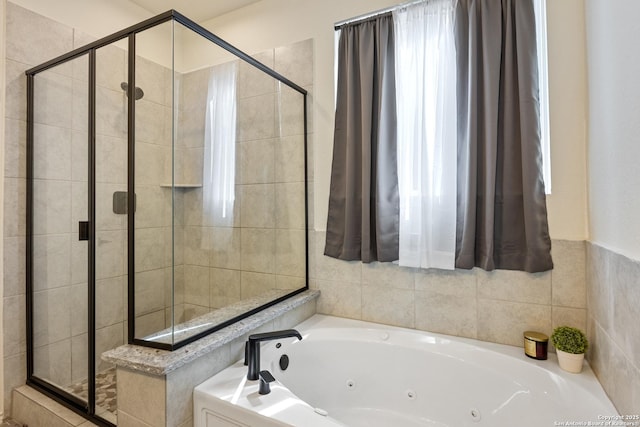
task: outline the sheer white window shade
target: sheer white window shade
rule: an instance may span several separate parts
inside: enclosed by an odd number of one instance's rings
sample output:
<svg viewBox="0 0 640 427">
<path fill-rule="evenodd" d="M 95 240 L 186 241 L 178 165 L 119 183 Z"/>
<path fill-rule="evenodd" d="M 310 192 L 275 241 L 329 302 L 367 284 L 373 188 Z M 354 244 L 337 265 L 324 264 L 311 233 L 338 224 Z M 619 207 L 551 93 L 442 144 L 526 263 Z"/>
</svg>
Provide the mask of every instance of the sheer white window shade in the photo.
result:
<svg viewBox="0 0 640 427">
<path fill-rule="evenodd" d="M 454 34 L 455 0 L 438 0 L 413 5 L 393 12 L 396 50 L 397 133 L 398 155 L 398 181 L 400 197 L 400 208 L 399 265 L 412 267 L 453 269 L 455 261 L 456 227 L 456 163 L 457 159 L 456 80 L 456 54 Z"/>
<path fill-rule="evenodd" d="M 206 108 L 203 177 L 203 212 L 205 216 L 206 224 L 229 227 L 233 225 L 235 196 L 236 116 L 237 103 L 236 98 L 236 85 L 237 67 L 236 62 L 230 62 L 213 67 L 210 75 Z"/>
</svg>

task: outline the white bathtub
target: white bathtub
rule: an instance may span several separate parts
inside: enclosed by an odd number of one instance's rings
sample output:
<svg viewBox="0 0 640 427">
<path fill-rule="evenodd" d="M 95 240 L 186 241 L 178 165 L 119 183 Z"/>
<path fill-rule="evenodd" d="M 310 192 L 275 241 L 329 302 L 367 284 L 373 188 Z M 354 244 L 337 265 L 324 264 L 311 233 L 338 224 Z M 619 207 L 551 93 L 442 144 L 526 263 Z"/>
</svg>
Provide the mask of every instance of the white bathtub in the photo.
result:
<svg viewBox="0 0 640 427">
<path fill-rule="evenodd" d="M 194 426 L 199 427 L 254 426 L 258 427 L 287 426 L 311 427 L 315 426 L 386 427 L 448 426 L 535 427 L 553 426 L 568 421 L 598 422 L 617 413 L 586 363 L 582 374 L 570 374 L 559 369 L 555 355 L 550 353 L 547 361 L 528 359 L 520 348 L 320 315 L 315 315 L 295 328 L 304 336 L 302 341 L 291 338 L 263 343 L 261 350 L 261 369 L 270 371 L 276 379 L 267 395 L 258 395 L 258 381 L 246 381 L 247 367 L 240 361 L 196 387 L 194 393 Z M 278 361 L 285 353 L 289 358 L 289 367 L 282 371 Z"/>
</svg>

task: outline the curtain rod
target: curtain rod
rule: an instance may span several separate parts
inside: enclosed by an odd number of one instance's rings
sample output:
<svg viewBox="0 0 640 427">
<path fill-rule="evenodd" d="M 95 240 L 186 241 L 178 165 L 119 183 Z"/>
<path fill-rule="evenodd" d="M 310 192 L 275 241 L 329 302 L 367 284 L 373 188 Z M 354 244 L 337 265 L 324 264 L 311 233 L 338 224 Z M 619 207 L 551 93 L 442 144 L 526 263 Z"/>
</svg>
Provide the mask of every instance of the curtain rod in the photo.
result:
<svg viewBox="0 0 640 427">
<path fill-rule="evenodd" d="M 365 14 L 340 21 L 334 24 L 334 31 L 340 30 L 344 26 L 348 24 L 355 23 L 369 19 L 374 17 L 380 15 L 390 12 L 408 7 L 417 4 L 429 1 L 430 0 L 415 0 L 378 10 Z"/>
</svg>

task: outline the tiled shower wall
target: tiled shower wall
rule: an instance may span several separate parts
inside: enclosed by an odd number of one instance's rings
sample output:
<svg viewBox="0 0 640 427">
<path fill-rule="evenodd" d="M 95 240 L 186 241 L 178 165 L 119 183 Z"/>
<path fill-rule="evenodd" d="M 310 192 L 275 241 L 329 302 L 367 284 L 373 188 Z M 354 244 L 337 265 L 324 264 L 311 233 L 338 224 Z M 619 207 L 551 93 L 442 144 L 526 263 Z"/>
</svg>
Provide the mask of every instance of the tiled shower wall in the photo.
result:
<svg viewBox="0 0 640 427">
<path fill-rule="evenodd" d="M 628 258 L 613 251 L 592 243 L 587 243 L 587 265 L 588 335 L 591 345 L 587 355 L 592 367 L 605 390 L 621 414 L 636 415 L 640 413 L 640 328 L 638 327 L 640 318 L 640 262 Z"/>
<path fill-rule="evenodd" d="M 203 213 L 202 187 L 184 189 L 184 300 L 185 320 L 241 300 L 258 296 L 273 290 L 289 290 L 303 287 L 305 274 L 304 169 L 304 146 L 303 97 L 265 73 L 242 61 L 238 61 L 237 82 L 236 186 L 233 225 L 217 224 Z M 178 160 L 184 162 L 183 179 L 188 184 L 202 182 L 202 166 L 206 98 L 211 67 L 183 74 L 180 130 Z M 284 47 L 264 51 L 253 56 L 260 62 L 289 78 L 311 92 L 313 80 L 313 45 L 311 39 Z"/>
</svg>

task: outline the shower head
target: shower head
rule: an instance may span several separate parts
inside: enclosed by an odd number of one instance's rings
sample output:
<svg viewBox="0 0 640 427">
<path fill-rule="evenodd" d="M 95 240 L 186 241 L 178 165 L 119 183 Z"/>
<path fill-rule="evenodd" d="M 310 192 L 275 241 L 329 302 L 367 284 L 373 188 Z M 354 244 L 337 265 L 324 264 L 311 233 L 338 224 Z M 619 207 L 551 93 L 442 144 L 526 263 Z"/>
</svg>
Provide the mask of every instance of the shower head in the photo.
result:
<svg viewBox="0 0 640 427">
<path fill-rule="evenodd" d="M 141 99 L 144 95 L 144 93 L 142 89 L 138 87 L 135 87 L 135 100 L 137 100 Z M 126 93 L 128 93 L 128 83 L 126 82 L 122 82 L 120 86 L 125 92 Z"/>
</svg>

